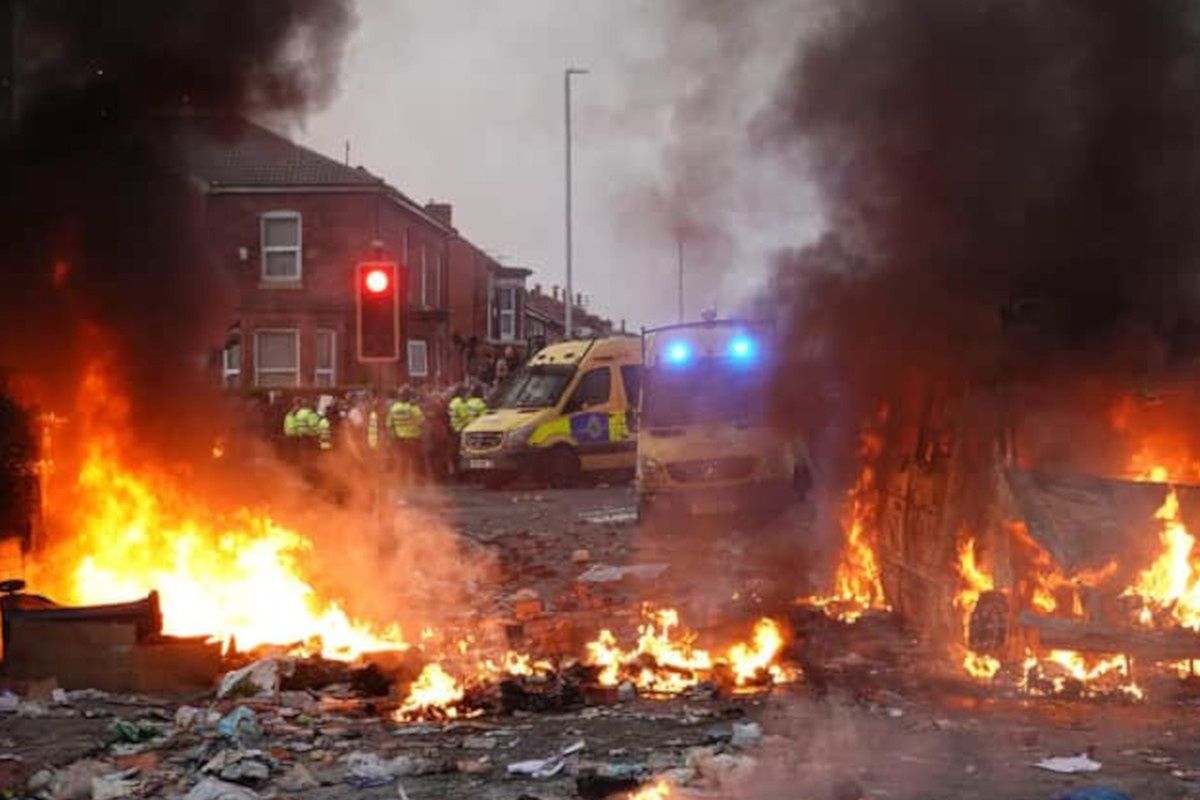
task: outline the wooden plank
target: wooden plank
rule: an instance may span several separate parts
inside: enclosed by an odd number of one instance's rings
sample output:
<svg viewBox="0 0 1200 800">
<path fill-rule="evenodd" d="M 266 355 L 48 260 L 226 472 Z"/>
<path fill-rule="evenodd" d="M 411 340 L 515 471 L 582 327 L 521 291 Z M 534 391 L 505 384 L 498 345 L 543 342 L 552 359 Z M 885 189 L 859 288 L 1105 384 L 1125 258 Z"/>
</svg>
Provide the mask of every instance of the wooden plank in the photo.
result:
<svg viewBox="0 0 1200 800">
<path fill-rule="evenodd" d="M 1132 628 L 1121 628 L 1023 612 L 1018 616 L 1018 625 L 1036 631 L 1039 646 L 1044 649 L 1066 649 L 1092 653 L 1123 654 L 1150 661 L 1172 661 L 1200 658 L 1200 633 L 1182 629 L 1157 631 Z"/>
</svg>

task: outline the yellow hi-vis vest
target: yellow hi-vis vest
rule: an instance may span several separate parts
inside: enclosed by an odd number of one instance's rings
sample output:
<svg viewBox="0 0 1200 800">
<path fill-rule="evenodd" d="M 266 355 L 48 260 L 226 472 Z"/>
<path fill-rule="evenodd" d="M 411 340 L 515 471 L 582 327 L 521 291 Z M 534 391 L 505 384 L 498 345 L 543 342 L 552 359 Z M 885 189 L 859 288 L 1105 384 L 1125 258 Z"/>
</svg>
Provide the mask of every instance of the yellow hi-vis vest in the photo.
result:
<svg viewBox="0 0 1200 800">
<path fill-rule="evenodd" d="M 449 402 L 448 407 L 448 416 L 452 430 L 457 433 L 461 433 L 465 427 L 469 424 L 472 418 L 467 402 L 458 396 L 454 396 Z"/>
<path fill-rule="evenodd" d="M 472 397 L 466 401 L 465 405 L 469 416 L 469 421 L 473 421 L 487 412 L 488 408 L 485 401 L 481 398 L 477 397 Z"/>
<path fill-rule="evenodd" d="M 297 437 L 302 435 L 302 422 L 300 416 L 299 409 L 288 410 L 283 419 L 283 432 L 286 437 Z"/>
<path fill-rule="evenodd" d="M 396 439 L 401 440 L 420 439 L 424 418 L 420 407 L 414 403 L 398 401 L 391 405 L 388 416 L 388 425 Z"/>
<path fill-rule="evenodd" d="M 368 446 L 372 449 L 377 449 L 379 442 L 379 421 L 377 412 L 373 409 L 368 413 L 367 426 L 367 440 Z"/>
</svg>

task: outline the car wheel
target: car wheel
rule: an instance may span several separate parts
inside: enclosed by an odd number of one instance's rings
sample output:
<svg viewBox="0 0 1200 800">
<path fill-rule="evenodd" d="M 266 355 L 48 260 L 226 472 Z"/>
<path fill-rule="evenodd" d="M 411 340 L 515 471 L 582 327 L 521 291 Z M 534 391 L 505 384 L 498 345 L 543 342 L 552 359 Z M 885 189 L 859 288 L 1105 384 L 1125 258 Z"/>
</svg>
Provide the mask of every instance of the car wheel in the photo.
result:
<svg viewBox="0 0 1200 800">
<path fill-rule="evenodd" d="M 581 469 L 578 457 L 572 449 L 564 444 L 553 447 L 548 453 L 544 465 L 544 482 L 554 488 L 567 488 L 575 485 L 579 481 Z"/>
</svg>

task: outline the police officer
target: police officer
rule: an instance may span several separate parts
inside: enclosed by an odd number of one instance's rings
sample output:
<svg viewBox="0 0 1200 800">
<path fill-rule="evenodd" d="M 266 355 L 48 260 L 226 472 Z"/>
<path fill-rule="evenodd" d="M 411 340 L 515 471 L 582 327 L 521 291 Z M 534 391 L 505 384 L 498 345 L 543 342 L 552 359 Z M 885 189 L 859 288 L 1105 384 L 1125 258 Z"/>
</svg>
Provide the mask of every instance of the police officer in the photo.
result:
<svg viewBox="0 0 1200 800">
<path fill-rule="evenodd" d="M 468 416 L 468 424 L 484 414 L 489 410 L 486 402 L 483 397 L 484 393 L 482 385 L 476 384 L 472 389 L 470 398 L 465 403 Z"/>
<path fill-rule="evenodd" d="M 389 409 L 387 417 L 387 426 L 395 440 L 399 471 L 402 479 L 407 480 L 419 471 L 422 458 L 422 436 L 424 425 L 424 415 L 410 388 L 403 387 Z"/>
<path fill-rule="evenodd" d="M 467 402 L 467 389 L 465 384 L 456 387 L 448 404 L 447 411 L 451 429 L 456 435 L 460 435 L 472 418 Z"/>
</svg>

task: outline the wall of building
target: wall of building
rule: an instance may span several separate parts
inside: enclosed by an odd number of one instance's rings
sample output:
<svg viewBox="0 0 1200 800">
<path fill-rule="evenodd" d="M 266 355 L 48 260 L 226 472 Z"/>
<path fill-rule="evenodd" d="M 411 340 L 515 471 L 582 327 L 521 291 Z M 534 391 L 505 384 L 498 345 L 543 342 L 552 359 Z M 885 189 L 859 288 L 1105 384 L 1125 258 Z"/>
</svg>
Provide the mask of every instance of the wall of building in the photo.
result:
<svg viewBox="0 0 1200 800">
<path fill-rule="evenodd" d="M 355 355 L 354 323 L 355 305 L 354 264 L 380 255 L 408 266 L 408 310 L 402 321 L 407 337 L 428 340 L 430 368 L 446 360 L 447 231 L 377 192 L 220 193 L 208 195 L 205 212 L 211 262 L 232 277 L 237 298 L 233 321 L 242 332 L 241 387 L 254 386 L 253 331 L 268 328 L 299 329 L 301 386 L 313 386 L 318 328 L 336 331 L 338 385 L 372 382 L 374 368 L 358 364 Z M 295 282 L 265 281 L 262 274 L 261 215 L 274 211 L 292 211 L 301 214 L 301 279 Z M 387 386 L 407 380 L 404 347 L 400 366 L 386 365 L 382 377 Z M 425 282 L 424 307 L 420 289 Z M 427 267 L 422 279 L 421 262 Z"/>
</svg>

